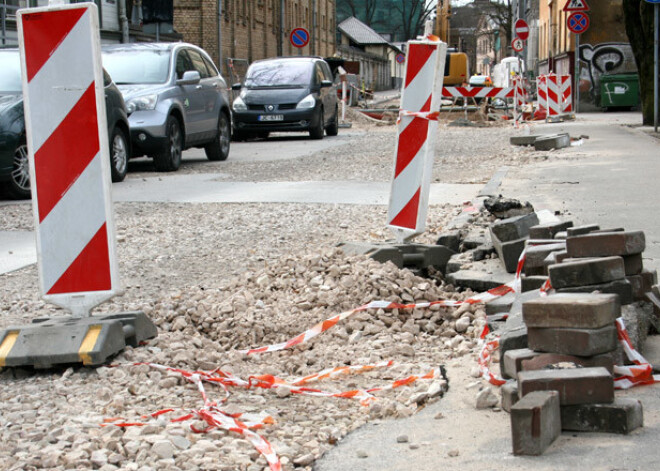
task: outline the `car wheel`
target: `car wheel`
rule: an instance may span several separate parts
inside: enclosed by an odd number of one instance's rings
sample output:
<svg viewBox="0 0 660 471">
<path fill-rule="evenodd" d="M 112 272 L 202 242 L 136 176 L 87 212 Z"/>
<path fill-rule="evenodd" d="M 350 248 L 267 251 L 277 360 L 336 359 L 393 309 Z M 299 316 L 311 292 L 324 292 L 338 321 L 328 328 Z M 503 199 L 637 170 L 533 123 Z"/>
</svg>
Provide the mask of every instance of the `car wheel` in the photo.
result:
<svg viewBox="0 0 660 471">
<path fill-rule="evenodd" d="M 311 128 L 309 132 L 311 139 L 322 139 L 324 135 L 323 109 L 324 108 L 319 108 L 319 115 L 317 120 L 317 124 L 312 128 Z"/>
<path fill-rule="evenodd" d="M 338 123 L 338 109 L 336 106 L 334 117 L 331 124 L 326 128 L 326 134 L 329 136 L 336 136 L 338 133 L 338 128 L 339 130 Z"/>
<path fill-rule="evenodd" d="M 166 129 L 166 144 L 164 149 L 159 153 L 154 155 L 154 165 L 157 171 L 175 171 L 180 167 L 182 155 L 183 137 L 181 126 L 178 119 L 171 115 L 167 118 Z"/>
<path fill-rule="evenodd" d="M 128 143 L 127 138 L 123 130 L 116 126 L 113 130 L 110 142 L 110 157 L 112 182 L 119 182 L 123 181 L 126 175 L 129 155 L 128 154 Z"/>
<path fill-rule="evenodd" d="M 28 151 L 26 143 L 23 140 L 16 149 L 14 153 L 12 169 L 9 182 L 8 181 L 7 189 L 10 197 L 14 199 L 27 199 L 31 198 L 30 183 L 29 162 L 28 157 Z"/>
<path fill-rule="evenodd" d="M 225 113 L 221 112 L 218 121 L 218 131 L 216 136 L 212 142 L 205 146 L 205 151 L 207 158 L 211 161 L 223 161 L 228 158 L 231 138 L 231 128 L 229 119 Z"/>
</svg>

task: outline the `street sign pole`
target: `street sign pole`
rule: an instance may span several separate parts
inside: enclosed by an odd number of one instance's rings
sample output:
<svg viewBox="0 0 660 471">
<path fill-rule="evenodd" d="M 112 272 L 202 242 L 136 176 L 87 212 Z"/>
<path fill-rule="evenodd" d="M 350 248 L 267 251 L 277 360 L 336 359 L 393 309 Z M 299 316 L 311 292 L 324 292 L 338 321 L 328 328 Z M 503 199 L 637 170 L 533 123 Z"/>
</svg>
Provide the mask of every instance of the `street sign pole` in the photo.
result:
<svg viewBox="0 0 660 471">
<path fill-rule="evenodd" d="M 658 81 L 659 69 L 658 64 L 659 60 L 658 53 L 660 39 L 659 16 L 660 5 L 657 2 L 654 6 L 654 77 L 654 132 L 658 133 Z"/>
<path fill-rule="evenodd" d="M 580 78 L 579 47 L 579 41 L 580 35 L 576 33 L 575 36 L 575 52 L 574 81 L 575 97 L 574 101 L 575 105 L 575 113 L 577 114 L 579 111 L 579 103 L 580 95 L 579 84 Z"/>
</svg>

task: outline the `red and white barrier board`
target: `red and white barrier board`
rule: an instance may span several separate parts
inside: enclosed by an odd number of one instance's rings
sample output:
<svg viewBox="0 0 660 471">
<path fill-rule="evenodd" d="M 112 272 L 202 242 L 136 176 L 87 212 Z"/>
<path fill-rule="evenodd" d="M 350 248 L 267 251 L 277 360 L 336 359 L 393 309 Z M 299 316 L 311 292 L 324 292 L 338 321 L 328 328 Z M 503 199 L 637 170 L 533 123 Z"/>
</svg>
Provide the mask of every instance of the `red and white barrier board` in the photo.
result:
<svg viewBox="0 0 660 471">
<path fill-rule="evenodd" d="M 114 295 L 118 284 L 114 229 L 110 192 L 110 169 L 97 7 L 90 2 L 71 5 L 59 5 L 18 11 L 18 26 L 22 73 L 25 116 L 28 143 L 34 216 L 36 229 L 40 285 L 44 299 L 72 311 L 77 316 L 88 315 L 90 309 Z"/>
<path fill-rule="evenodd" d="M 538 77 L 537 82 L 538 108 L 542 110 L 546 111 L 548 107 L 547 100 L 547 76 L 543 75 Z"/>
<path fill-rule="evenodd" d="M 515 88 L 475 87 L 442 87 L 442 98 L 457 98 L 461 97 L 472 98 L 514 98 Z"/>
<path fill-rule="evenodd" d="M 563 75 L 559 77 L 560 83 L 561 110 L 562 113 L 570 113 L 573 111 L 572 100 L 572 75 Z"/>
<path fill-rule="evenodd" d="M 408 41 L 408 52 L 406 56 L 406 70 L 401 99 L 401 109 L 398 124 L 398 138 L 395 153 L 395 161 L 388 213 L 388 225 L 394 233 L 397 240 L 401 242 L 425 230 L 436 130 L 436 124 L 441 96 L 446 48 L 446 44 L 434 39 Z"/>
</svg>

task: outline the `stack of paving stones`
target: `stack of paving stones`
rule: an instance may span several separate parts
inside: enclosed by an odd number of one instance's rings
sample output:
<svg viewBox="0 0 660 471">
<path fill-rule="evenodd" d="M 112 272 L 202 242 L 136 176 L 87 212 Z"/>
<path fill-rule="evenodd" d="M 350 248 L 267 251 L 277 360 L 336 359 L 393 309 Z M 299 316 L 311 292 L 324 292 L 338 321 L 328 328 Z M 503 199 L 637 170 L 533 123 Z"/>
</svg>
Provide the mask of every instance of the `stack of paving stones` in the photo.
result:
<svg viewBox="0 0 660 471">
<path fill-rule="evenodd" d="M 539 455 L 559 436 L 561 430 L 587 432 L 628 433 L 643 424 L 642 404 L 637 400 L 628 398 L 614 398 L 613 365 L 619 362 L 618 341 L 615 320 L 622 314 L 618 295 L 612 294 L 578 293 L 564 293 L 542 297 L 524 302 L 522 306 L 522 315 L 528 331 L 528 348 L 506 351 L 500 364 L 502 377 L 515 379 L 502 386 L 502 407 L 511 413 L 513 448 L 515 454 Z"/>
<path fill-rule="evenodd" d="M 642 254 L 645 248 L 645 237 L 642 231 L 625 231 L 621 229 L 602 230 L 596 225 L 589 225 L 574 227 L 572 222 L 568 221 L 534 226 L 529 229 L 529 239 L 527 243 L 526 261 L 523 269 L 522 290 L 527 291 L 540 288 L 549 279 L 552 286 L 558 293 L 591 292 L 611 293 L 619 295 L 621 304 L 626 305 L 636 301 L 647 300 L 647 294 L 657 282 L 657 272 L 643 269 Z"/>
</svg>

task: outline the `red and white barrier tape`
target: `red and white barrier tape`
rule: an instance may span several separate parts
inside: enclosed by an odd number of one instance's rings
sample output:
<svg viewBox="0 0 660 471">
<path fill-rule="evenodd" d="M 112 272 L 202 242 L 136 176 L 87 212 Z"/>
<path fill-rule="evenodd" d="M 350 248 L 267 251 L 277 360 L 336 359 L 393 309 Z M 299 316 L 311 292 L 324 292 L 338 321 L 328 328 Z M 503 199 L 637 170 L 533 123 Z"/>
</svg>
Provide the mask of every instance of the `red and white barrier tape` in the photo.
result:
<svg viewBox="0 0 660 471">
<path fill-rule="evenodd" d="M 618 337 L 629 360 L 635 364 L 631 366 L 614 366 L 614 373 L 619 376 L 615 377 L 614 382 L 616 389 L 628 389 L 635 386 L 660 382 L 660 375 L 654 375 L 652 366 L 633 346 L 629 337 L 622 318 L 617 318 L 616 323 Z"/>
<path fill-rule="evenodd" d="M 185 370 L 152 363 L 140 363 L 114 366 L 134 366 L 143 365 L 179 374 L 196 385 L 204 402 L 203 408 L 192 410 L 187 414 L 171 420 L 171 422 L 180 422 L 196 419 L 206 422 L 208 426 L 204 429 L 200 430 L 191 425 L 191 430 L 196 433 L 204 433 L 217 428 L 242 435 L 265 457 L 272 471 L 281 471 L 282 467 L 279 458 L 268 441 L 254 431 L 274 422 L 271 416 L 264 414 L 257 416 L 245 414 L 230 414 L 221 410 L 216 401 L 211 401 L 207 395 L 203 383 L 205 381 L 220 385 L 225 390 L 226 396 L 219 402 L 225 402 L 229 394 L 228 385 L 248 389 L 253 388 L 274 389 L 285 386 L 291 393 L 321 397 L 333 397 L 357 399 L 365 406 L 376 399 L 372 394 L 376 392 L 395 389 L 422 380 L 441 378 L 440 368 L 434 368 L 424 375 L 413 375 L 391 382 L 385 386 L 334 393 L 303 387 L 308 383 L 345 374 L 362 372 L 393 365 L 392 360 L 371 365 L 359 365 L 332 368 L 288 382 L 272 375 L 258 375 L 250 376 L 247 381 L 218 369 L 210 372 Z M 146 422 L 136 421 L 131 422 L 119 417 L 106 419 L 101 426 L 116 426 L 120 427 L 137 426 L 145 426 Z M 155 418 L 175 410 L 170 408 L 161 410 L 141 417 L 143 419 Z"/>
<path fill-rule="evenodd" d="M 443 300 L 413 304 L 400 304 L 387 301 L 373 301 L 367 304 L 346 312 L 336 315 L 321 322 L 304 332 L 285 342 L 246 350 L 239 350 L 240 353 L 249 354 L 272 352 L 287 349 L 304 343 L 335 326 L 339 322 L 358 312 L 365 311 L 369 309 L 385 309 L 383 310 L 403 309 L 428 308 L 432 306 L 451 307 L 456 307 L 466 304 L 473 304 L 486 303 L 492 300 L 514 291 L 513 285 L 513 281 L 474 296 L 463 301 Z"/>
<path fill-rule="evenodd" d="M 399 115 L 397 121 L 398 125 L 402 117 L 410 117 L 430 120 L 431 121 L 437 121 L 439 117 L 439 112 L 435 111 L 431 111 L 421 112 L 423 111 L 416 112 L 403 110 L 399 110 Z"/>
</svg>

